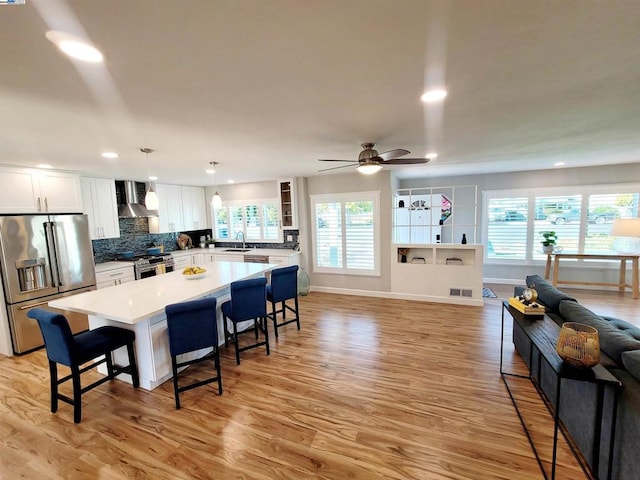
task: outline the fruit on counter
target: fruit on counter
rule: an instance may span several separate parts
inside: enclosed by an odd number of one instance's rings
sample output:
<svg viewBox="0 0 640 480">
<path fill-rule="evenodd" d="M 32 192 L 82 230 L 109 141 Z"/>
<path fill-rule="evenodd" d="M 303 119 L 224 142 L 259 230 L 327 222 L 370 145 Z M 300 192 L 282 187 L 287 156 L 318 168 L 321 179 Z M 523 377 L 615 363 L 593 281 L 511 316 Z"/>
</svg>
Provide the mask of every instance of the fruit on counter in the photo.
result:
<svg viewBox="0 0 640 480">
<path fill-rule="evenodd" d="M 204 268 L 196 266 L 192 266 L 188 267 L 184 267 L 182 274 L 185 275 L 193 275 L 205 273 L 207 270 Z"/>
</svg>

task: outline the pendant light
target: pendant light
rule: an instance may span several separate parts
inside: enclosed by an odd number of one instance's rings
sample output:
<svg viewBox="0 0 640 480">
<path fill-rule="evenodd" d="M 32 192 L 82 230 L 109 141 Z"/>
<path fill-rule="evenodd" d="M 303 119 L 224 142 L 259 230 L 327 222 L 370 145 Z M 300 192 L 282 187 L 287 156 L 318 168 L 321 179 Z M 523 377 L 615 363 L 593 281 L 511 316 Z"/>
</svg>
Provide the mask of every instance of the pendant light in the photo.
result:
<svg viewBox="0 0 640 480">
<path fill-rule="evenodd" d="M 215 192 L 212 198 L 211 203 L 212 208 L 217 209 L 222 207 L 222 199 L 218 191 L 217 187 L 216 176 L 215 178 L 216 171 L 216 167 L 219 163 L 220 162 L 215 162 L 213 161 L 208 163 L 213 166 L 212 171 L 214 178 Z"/>
<path fill-rule="evenodd" d="M 159 206 L 159 200 L 156 192 L 151 182 L 149 182 L 149 188 L 145 196 L 145 205 L 148 210 L 158 210 Z M 150 148 L 140 148 L 140 151 L 146 154 L 147 164 L 147 169 L 149 166 L 149 162 L 148 157 L 149 153 L 153 153 L 154 150 Z"/>
</svg>

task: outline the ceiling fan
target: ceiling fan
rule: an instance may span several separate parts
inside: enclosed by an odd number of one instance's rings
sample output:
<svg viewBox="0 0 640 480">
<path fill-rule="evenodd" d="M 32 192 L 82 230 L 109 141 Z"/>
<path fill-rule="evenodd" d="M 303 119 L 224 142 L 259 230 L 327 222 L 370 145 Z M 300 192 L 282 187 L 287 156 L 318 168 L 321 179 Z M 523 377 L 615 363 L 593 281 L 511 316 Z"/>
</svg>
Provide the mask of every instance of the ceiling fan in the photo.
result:
<svg viewBox="0 0 640 480">
<path fill-rule="evenodd" d="M 319 159 L 319 161 L 330 162 L 345 162 L 357 164 L 358 171 L 365 174 L 372 174 L 377 172 L 385 165 L 427 164 L 430 160 L 426 158 L 398 158 L 411 153 L 405 149 L 395 149 L 380 154 L 374 149 L 375 143 L 362 143 L 363 150 L 359 155 L 358 160 L 347 160 Z M 320 172 L 353 166 L 355 165 L 340 165 L 342 166 L 327 168 L 318 171 Z"/>
</svg>

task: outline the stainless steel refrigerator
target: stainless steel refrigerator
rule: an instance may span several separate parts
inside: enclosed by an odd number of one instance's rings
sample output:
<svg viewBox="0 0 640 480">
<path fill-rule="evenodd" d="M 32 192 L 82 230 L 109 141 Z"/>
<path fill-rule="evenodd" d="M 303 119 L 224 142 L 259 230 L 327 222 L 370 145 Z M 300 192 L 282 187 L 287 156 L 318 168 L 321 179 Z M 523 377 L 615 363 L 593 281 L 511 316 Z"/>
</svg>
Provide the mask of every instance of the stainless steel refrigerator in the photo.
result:
<svg viewBox="0 0 640 480">
<path fill-rule="evenodd" d="M 48 301 L 61 297 L 95 289 L 96 282 L 92 248 L 86 215 L 62 215 L 0 216 L 0 257 L 2 281 L 14 352 L 20 354 L 30 351 L 43 345 L 43 340 L 36 321 L 26 316 L 30 308 L 39 307 L 57 311 L 47 306 Z M 89 329 L 86 315 L 63 312 L 68 319 L 74 333 Z"/>
</svg>

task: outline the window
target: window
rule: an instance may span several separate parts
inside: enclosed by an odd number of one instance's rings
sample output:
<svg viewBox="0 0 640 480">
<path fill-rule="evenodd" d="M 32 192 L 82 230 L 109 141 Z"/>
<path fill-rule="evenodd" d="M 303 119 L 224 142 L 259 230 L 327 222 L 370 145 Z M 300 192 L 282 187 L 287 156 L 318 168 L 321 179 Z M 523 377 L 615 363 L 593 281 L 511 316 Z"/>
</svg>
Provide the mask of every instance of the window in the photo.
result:
<svg viewBox="0 0 640 480">
<path fill-rule="evenodd" d="M 283 242 L 281 232 L 278 226 L 278 202 L 275 198 L 267 200 L 258 200 L 224 203 L 222 208 L 213 210 L 214 222 L 214 235 L 217 240 L 235 241 L 241 231 L 246 242 Z"/>
<path fill-rule="evenodd" d="M 484 232 L 486 240 L 485 259 L 499 263 L 520 263 L 547 259 L 541 248 L 542 232 L 554 231 L 558 237 L 557 243 L 565 253 L 578 253 L 599 254 L 616 253 L 616 238 L 610 235 L 611 225 L 616 218 L 638 218 L 640 206 L 640 185 L 591 186 L 587 192 L 585 187 L 568 187 L 560 189 L 539 189 L 528 192 L 516 191 L 494 191 L 484 192 Z"/>
<path fill-rule="evenodd" d="M 380 276 L 379 192 L 357 192 L 359 193 L 316 195 L 311 196 L 311 208 L 314 216 L 312 241 L 313 245 L 313 265 L 314 272 Z"/>
</svg>

